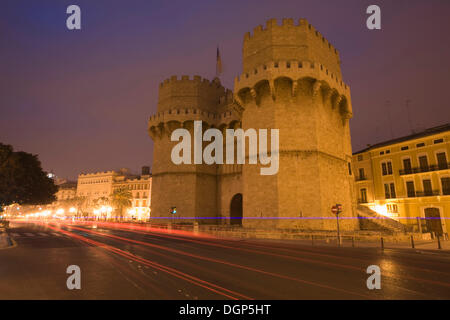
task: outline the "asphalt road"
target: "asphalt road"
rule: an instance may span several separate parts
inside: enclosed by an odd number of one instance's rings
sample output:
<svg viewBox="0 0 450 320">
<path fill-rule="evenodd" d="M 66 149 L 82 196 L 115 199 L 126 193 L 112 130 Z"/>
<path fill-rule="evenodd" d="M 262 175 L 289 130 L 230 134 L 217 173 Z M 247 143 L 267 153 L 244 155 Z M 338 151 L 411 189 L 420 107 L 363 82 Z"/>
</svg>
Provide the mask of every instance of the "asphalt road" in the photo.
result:
<svg viewBox="0 0 450 320">
<path fill-rule="evenodd" d="M 185 299 L 189 300 L 218 299 L 450 299 L 450 254 L 399 249 L 353 248 L 322 247 L 286 241 L 242 240 L 225 240 L 178 231 L 169 231 L 123 224 L 54 222 L 12 222 L 9 234 L 16 244 L 14 248 L 0 249 L 0 299 Z M 78 265 L 81 271 L 81 290 L 69 290 L 65 284 L 69 275 L 65 272 L 69 265 Z M 381 270 L 381 289 L 369 290 L 365 282 L 370 275 L 365 272 L 369 265 L 378 265 Z"/>
</svg>

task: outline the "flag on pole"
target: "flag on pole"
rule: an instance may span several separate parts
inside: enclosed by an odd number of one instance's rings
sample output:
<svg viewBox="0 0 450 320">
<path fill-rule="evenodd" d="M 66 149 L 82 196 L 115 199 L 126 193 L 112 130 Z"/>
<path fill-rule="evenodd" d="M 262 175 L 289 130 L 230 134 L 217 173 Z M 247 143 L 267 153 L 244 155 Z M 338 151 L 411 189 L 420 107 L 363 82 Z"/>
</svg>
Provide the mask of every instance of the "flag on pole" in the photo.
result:
<svg viewBox="0 0 450 320">
<path fill-rule="evenodd" d="M 222 63 L 219 50 L 219 47 L 217 47 L 216 65 L 216 77 L 219 77 L 222 72 Z"/>
</svg>

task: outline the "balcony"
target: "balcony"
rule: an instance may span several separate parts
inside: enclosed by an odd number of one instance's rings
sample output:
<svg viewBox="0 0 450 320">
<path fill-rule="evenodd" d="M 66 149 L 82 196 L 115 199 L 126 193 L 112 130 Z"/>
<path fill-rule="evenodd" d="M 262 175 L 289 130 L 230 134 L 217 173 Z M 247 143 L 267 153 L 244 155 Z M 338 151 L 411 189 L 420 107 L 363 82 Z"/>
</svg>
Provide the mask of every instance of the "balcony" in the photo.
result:
<svg viewBox="0 0 450 320">
<path fill-rule="evenodd" d="M 403 169 L 399 170 L 399 174 L 401 175 L 405 175 L 421 173 L 428 172 L 444 170 L 446 170 L 450 168 L 450 163 L 445 163 L 443 164 L 435 165 L 431 165 L 424 167 L 414 167 L 416 168 Z"/>
<path fill-rule="evenodd" d="M 415 197 L 422 197 L 437 196 L 441 195 L 441 194 L 439 190 L 430 190 L 428 191 L 419 191 L 415 192 Z"/>
<path fill-rule="evenodd" d="M 357 176 L 359 177 L 355 177 L 355 181 L 357 182 L 361 181 L 365 181 L 369 179 L 365 176 Z"/>
</svg>

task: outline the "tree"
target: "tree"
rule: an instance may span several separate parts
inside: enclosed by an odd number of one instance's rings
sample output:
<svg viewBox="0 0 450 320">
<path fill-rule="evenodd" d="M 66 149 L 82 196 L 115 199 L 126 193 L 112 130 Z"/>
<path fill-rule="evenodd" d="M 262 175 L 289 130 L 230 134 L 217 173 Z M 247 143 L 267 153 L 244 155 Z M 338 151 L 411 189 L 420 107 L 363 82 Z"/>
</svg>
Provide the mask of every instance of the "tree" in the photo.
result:
<svg viewBox="0 0 450 320">
<path fill-rule="evenodd" d="M 93 200 L 93 205 L 97 207 L 100 207 L 109 206 L 111 201 L 109 197 L 101 196 L 103 197 L 98 198 Z M 107 211 L 101 211 L 102 218 L 106 220 L 108 213 Z"/>
<path fill-rule="evenodd" d="M 79 218 L 81 213 L 81 216 L 85 216 L 85 212 L 84 211 L 87 207 L 87 198 L 83 196 L 76 196 L 76 197 L 69 199 L 68 199 L 61 201 L 61 204 L 66 207 L 71 208 L 69 207 L 74 207 L 76 210 L 76 217 Z"/>
<path fill-rule="evenodd" d="M 56 200 L 55 193 L 58 191 L 52 179 L 47 177 L 47 173 L 42 170 L 41 164 L 37 156 L 24 152 L 14 152 L 11 146 L 0 143 L 0 208 L 15 203 L 22 205 L 26 205 L 49 204 Z"/>
<path fill-rule="evenodd" d="M 112 196 L 111 201 L 114 207 L 119 210 L 119 216 L 121 220 L 123 217 L 123 209 L 131 206 L 132 193 L 129 191 L 125 189 L 118 189 L 113 192 Z"/>
</svg>

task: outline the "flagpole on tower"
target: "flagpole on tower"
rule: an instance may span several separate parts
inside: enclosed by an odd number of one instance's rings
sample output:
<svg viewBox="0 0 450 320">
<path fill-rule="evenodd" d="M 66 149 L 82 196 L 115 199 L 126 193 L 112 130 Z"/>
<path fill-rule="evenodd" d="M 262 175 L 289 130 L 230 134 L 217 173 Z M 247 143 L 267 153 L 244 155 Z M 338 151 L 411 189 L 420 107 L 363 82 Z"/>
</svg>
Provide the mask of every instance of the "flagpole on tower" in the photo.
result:
<svg viewBox="0 0 450 320">
<path fill-rule="evenodd" d="M 217 46 L 216 63 L 216 77 L 219 78 L 222 72 L 222 63 L 219 48 L 219 46 Z"/>
</svg>

